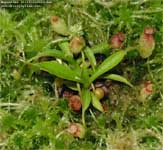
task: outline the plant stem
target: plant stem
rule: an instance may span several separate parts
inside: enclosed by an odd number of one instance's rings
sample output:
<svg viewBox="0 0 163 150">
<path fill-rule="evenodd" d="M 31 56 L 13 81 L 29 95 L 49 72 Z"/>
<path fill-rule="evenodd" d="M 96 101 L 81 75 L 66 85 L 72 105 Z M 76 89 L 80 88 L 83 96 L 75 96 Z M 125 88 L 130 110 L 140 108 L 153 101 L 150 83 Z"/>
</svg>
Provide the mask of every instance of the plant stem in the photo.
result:
<svg viewBox="0 0 163 150">
<path fill-rule="evenodd" d="M 131 5 L 142 5 L 144 3 L 148 2 L 150 0 L 138 0 L 140 1 L 132 2 L 131 1 Z"/>
<path fill-rule="evenodd" d="M 13 106 L 20 106 L 22 104 L 14 103 L 0 103 L 0 107 L 4 107 Z"/>
<path fill-rule="evenodd" d="M 85 121 L 85 113 L 86 112 L 82 111 L 82 122 L 84 126 L 86 126 Z"/>
<path fill-rule="evenodd" d="M 77 83 L 77 87 L 80 97 L 82 96 L 80 85 L 81 84 Z"/>
<path fill-rule="evenodd" d="M 163 12 L 163 9 L 159 8 L 158 8 L 154 10 L 147 10 L 135 11 L 134 14 L 145 14 L 156 13 Z"/>
<path fill-rule="evenodd" d="M 94 114 L 90 108 L 89 111 L 93 119 L 97 124 L 98 122 Z"/>
<path fill-rule="evenodd" d="M 56 82 L 54 82 L 54 88 L 55 96 L 58 102 L 59 98 L 57 87 L 57 86 Z"/>
<path fill-rule="evenodd" d="M 7 143 L 0 143 L 0 147 L 3 146 L 7 145 Z"/>
<path fill-rule="evenodd" d="M 107 2 L 101 2 L 101 0 L 95 0 L 95 2 L 99 4 L 100 5 L 101 5 L 106 8 L 109 9 L 119 4 L 122 0 L 116 0 L 115 2 L 115 0 Z"/>
<path fill-rule="evenodd" d="M 132 15 L 133 18 L 141 19 L 148 20 L 152 20 L 154 18 L 143 15 Z"/>
<path fill-rule="evenodd" d="M 60 38 L 62 39 L 57 39 L 52 41 L 47 44 L 47 47 L 52 44 L 60 43 L 61 42 L 68 41 L 70 39 L 66 38 Z"/>
</svg>

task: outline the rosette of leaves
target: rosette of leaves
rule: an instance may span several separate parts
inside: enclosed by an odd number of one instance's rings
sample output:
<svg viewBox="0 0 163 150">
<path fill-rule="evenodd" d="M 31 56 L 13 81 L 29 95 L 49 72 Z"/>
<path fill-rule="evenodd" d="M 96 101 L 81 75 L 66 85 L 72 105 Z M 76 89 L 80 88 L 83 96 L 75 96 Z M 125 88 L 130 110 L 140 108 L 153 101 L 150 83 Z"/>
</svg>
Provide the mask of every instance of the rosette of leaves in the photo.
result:
<svg viewBox="0 0 163 150">
<path fill-rule="evenodd" d="M 95 55 L 96 51 L 96 47 L 101 50 L 101 53 L 105 52 L 106 54 L 106 49 L 105 44 L 100 44 L 91 48 L 87 47 L 81 51 L 81 56 L 76 59 L 73 56 L 70 49 L 69 44 L 68 42 L 62 42 L 64 43 L 60 43 L 60 46 L 61 50 L 48 50 L 37 55 L 35 58 L 38 58 L 42 56 L 51 56 L 55 58 L 55 60 L 51 61 L 46 61 L 42 62 L 34 63 L 33 64 L 37 69 L 45 71 L 59 78 L 75 83 L 80 86 L 77 88 L 82 101 L 82 120 L 84 125 L 85 123 L 84 114 L 89 107 L 91 103 L 94 107 L 100 111 L 103 111 L 102 106 L 100 102 L 94 93 L 90 89 L 90 87 L 96 79 L 100 78 L 106 73 L 110 70 L 117 66 L 123 59 L 126 53 L 126 51 L 122 50 L 115 52 L 106 58 L 103 62 L 98 65 L 97 64 Z M 130 86 L 132 86 L 125 78 L 119 75 L 113 74 L 109 74 L 111 75 L 105 75 L 104 77 L 105 79 L 109 79 L 121 82 L 126 84 Z M 60 61 L 57 60 L 60 59 Z"/>
</svg>

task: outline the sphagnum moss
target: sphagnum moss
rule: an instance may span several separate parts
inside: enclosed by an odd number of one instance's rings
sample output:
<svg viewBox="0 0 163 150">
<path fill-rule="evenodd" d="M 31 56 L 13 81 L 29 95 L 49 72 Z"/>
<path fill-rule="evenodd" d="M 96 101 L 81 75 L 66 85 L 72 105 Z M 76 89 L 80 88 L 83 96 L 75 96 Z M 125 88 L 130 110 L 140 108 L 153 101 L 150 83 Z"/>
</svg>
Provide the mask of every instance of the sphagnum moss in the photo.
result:
<svg viewBox="0 0 163 150">
<path fill-rule="evenodd" d="M 36 9 L 0 9 L 0 16 L 0 82 L 0 149 L 4 150 L 17 149 L 56 149 L 60 150 L 73 149 L 86 149 L 90 150 L 97 149 L 121 150 L 136 149 L 157 150 L 163 148 L 163 128 L 162 130 L 163 122 L 163 109 L 162 73 L 162 50 L 163 46 L 162 37 L 162 0 L 144 1 L 139 0 L 133 1 L 93 1 L 89 0 L 83 1 L 77 1 L 66 0 L 62 1 L 55 1 L 53 5 Z M 58 89 L 52 85 L 57 77 L 47 74 L 42 76 L 32 64 L 37 62 L 40 57 L 52 55 L 56 62 L 69 67 L 80 74 L 80 69 L 74 66 L 80 65 L 84 67 L 94 68 L 87 71 L 83 69 L 82 73 L 85 79 L 96 71 L 96 67 L 100 64 L 109 56 L 113 53 L 119 51 L 119 47 L 129 50 L 124 59 L 115 69 L 111 70 L 111 75 L 119 74 L 128 79 L 132 83 L 133 89 L 119 82 L 112 81 L 108 88 L 107 95 L 100 101 L 101 105 L 97 104 L 99 109 L 104 103 L 107 107 L 107 111 L 101 113 L 93 108 L 91 104 L 85 115 L 85 122 L 87 126 L 81 138 L 66 131 L 73 124 L 82 126 L 81 116 L 80 112 L 71 111 L 68 106 L 68 102 L 61 89 L 58 99 L 54 96 Z M 67 50 L 62 52 L 60 48 L 69 44 L 73 37 L 82 37 L 85 41 L 85 49 L 74 55 L 70 53 L 65 57 L 64 55 Z M 142 34 L 149 34 L 149 27 L 155 28 L 155 33 L 152 35 L 155 43 L 155 49 L 151 48 L 148 56 L 141 54 L 142 50 L 147 51 L 140 40 Z M 145 81 L 151 81 L 152 85 L 152 93 L 140 102 L 140 90 Z M 67 84 L 68 88 L 81 97 L 82 86 L 70 84 L 66 81 L 63 85 Z M 94 76 L 98 76 L 98 81 L 94 81 L 94 77 L 91 78 L 94 85 L 98 82 L 103 83 L 108 75 L 106 71 L 106 76 L 100 73 L 100 76 L 96 74 Z M 112 38 L 118 33 L 124 33 L 125 39 L 118 40 L 118 46 Z M 51 16 L 57 16 L 60 21 L 60 25 L 52 25 L 50 20 Z M 137 52 L 148 59 L 141 58 Z M 93 88 L 88 87 L 92 94 Z M 67 77 L 72 80 L 72 75 Z M 89 81 L 85 88 L 91 83 Z M 80 80 L 78 77 L 75 82 Z M 57 18 L 53 18 L 55 22 Z M 44 86 L 46 82 L 48 86 Z M 100 58 L 100 61 L 95 58 Z M 74 63 L 73 59 L 77 60 Z M 56 89 L 54 94 L 53 89 Z"/>
</svg>

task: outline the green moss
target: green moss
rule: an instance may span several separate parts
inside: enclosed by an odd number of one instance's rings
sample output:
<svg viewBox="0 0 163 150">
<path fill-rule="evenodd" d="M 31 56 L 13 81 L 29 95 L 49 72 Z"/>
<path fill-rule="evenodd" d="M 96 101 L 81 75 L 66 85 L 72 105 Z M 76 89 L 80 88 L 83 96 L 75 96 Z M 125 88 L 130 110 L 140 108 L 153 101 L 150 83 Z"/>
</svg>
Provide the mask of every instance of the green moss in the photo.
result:
<svg viewBox="0 0 163 150">
<path fill-rule="evenodd" d="M 139 0 L 133 1 L 101 1 L 91 2 L 86 5 L 80 6 L 70 4 L 68 0 L 54 1 L 52 5 L 36 9 L 0 9 L 0 94 L 0 149 L 8 150 L 12 149 L 19 150 L 32 150 L 36 149 L 45 150 L 49 149 L 68 150 L 66 149 L 74 150 L 78 149 L 80 150 L 107 149 L 116 148 L 120 150 L 137 149 L 157 150 L 163 146 L 162 140 L 163 136 L 163 111 L 162 107 L 163 103 L 163 86 L 162 69 L 163 65 L 162 56 L 163 43 L 162 38 L 162 15 L 161 0 L 154 1 L 143 1 Z M 109 97 L 101 101 L 107 104 L 107 112 L 101 113 L 90 107 L 86 114 L 87 135 L 82 139 L 75 138 L 68 134 L 66 130 L 70 123 L 75 122 L 81 122 L 81 112 L 72 112 L 68 106 L 68 101 L 62 98 L 55 97 L 55 86 L 53 82 L 55 77 L 41 72 L 37 74 L 30 75 L 37 68 L 33 68 L 29 62 L 30 58 L 47 49 L 59 49 L 58 41 L 69 41 L 74 35 L 81 36 L 85 39 L 86 45 L 91 47 L 100 43 L 110 43 L 111 36 L 122 31 L 126 36 L 123 49 L 135 49 L 128 53 L 123 62 L 112 71 L 112 73 L 119 73 L 129 79 L 135 88 L 130 88 L 118 82 L 113 82 L 109 88 Z M 155 34 L 156 46 L 152 55 L 146 60 L 141 59 L 136 48 L 138 39 L 145 26 L 153 26 L 157 29 Z M 64 19 L 72 34 L 68 37 L 61 36 L 54 32 L 50 24 L 50 16 L 56 15 Z M 142 103 L 139 101 L 139 97 L 142 81 L 151 80 L 153 87 L 153 94 Z M 16 69 L 20 76 L 19 78 L 15 78 L 13 73 Z M 116 50 L 109 49 L 108 56 Z M 81 57 L 80 55 L 74 58 L 77 59 Z M 100 58 L 106 58 L 106 56 L 100 56 Z M 50 88 L 44 86 L 48 84 Z M 77 63 L 82 61 L 78 59 Z"/>
</svg>

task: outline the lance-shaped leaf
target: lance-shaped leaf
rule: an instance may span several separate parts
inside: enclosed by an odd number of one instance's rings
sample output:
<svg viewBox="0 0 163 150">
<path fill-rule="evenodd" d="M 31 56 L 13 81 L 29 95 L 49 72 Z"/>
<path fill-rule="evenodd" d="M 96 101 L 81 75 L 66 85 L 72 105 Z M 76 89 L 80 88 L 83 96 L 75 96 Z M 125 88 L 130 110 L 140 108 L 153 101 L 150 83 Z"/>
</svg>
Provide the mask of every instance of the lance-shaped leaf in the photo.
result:
<svg viewBox="0 0 163 150">
<path fill-rule="evenodd" d="M 103 74 L 110 70 L 116 66 L 121 62 L 124 57 L 126 53 L 125 51 L 121 50 L 117 52 L 116 52 L 103 61 L 98 67 L 95 72 L 90 78 L 90 82 L 92 82 L 97 78 Z"/>
<path fill-rule="evenodd" d="M 75 61 L 70 57 L 66 57 L 64 53 L 64 52 L 58 50 L 52 49 L 47 49 L 49 50 L 45 50 L 37 54 L 37 55 L 33 57 L 29 60 L 30 62 L 37 59 L 41 57 L 45 57 L 50 56 L 56 58 L 57 58 L 70 62 Z"/>
<path fill-rule="evenodd" d="M 81 73 L 81 77 L 83 81 L 83 84 L 85 88 L 88 88 L 90 84 L 89 81 L 89 71 L 87 67 L 85 65 L 82 69 Z"/>
<path fill-rule="evenodd" d="M 82 82 L 80 76 L 79 72 L 75 71 L 74 71 L 70 68 L 69 67 L 59 63 L 56 61 L 46 61 L 48 62 L 44 62 L 33 64 L 38 67 L 42 70 L 49 72 L 49 73 L 61 78 L 69 80 L 78 82 Z"/>
<path fill-rule="evenodd" d="M 91 98 L 91 94 L 89 90 L 90 89 L 84 89 L 86 88 L 83 89 L 81 95 L 82 93 L 81 97 L 82 95 L 82 119 L 84 125 L 85 123 L 85 112 L 88 108 L 90 106 Z"/>
<path fill-rule="evenodd" d="M 102 112 L 104 111 L 101 103 L 100 102 L 100 101 L 93 92 L 92 94 L 91 92 L 92 100 L 93 101 L 91 101 L 94 108 L 95 108 Z"/>
<path fill-rule="evenodd" d="M 87 57 L 90 62 L 91 66 L 94 68 L 96 65 L 96 61 L 93 51 L 89 48 L 87 47 L 84 52 L 85 52 L 86 57 Z"/>
<path fill-rule="evenodd" d="M 107 76 L 104 78 L 113 80 L 124 83 L 130 86 L 131 87 L 133 87 L 133 85 L 125 78 L 119 75 L 115 74 L 111 74 Z"/>
</svg>

